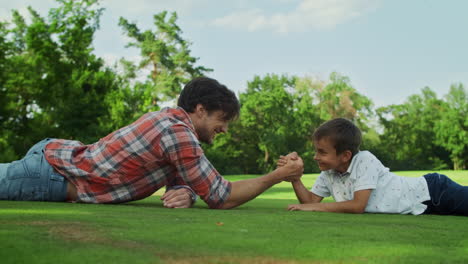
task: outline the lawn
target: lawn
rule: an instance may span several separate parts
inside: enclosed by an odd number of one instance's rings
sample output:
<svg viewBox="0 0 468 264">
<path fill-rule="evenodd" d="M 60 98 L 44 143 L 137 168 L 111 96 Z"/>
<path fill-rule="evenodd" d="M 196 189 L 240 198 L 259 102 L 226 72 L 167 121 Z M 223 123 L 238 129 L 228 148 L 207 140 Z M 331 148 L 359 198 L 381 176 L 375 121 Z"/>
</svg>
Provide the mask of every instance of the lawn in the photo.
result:
<svg viewBox="0 0 468 264">
<path fill-rule="evenodd" d="M 284 209 L 289 203 L 297 203 L 289 183 L 281 183 L 247 204 L 232 210 L 210 210 L 199 200 L 193 209 L 167 209 L 162 207 L 158 194 L 145 200 L 119 205 L 98 205 L 55 203 L 0 201 L 0 263 L 204 263 L 468 263 L 468 217 L 423 215 L 419 216 L 403 215 L 364 214 L 360 215 L 302 212 L 289 212 Z M 445 171 L 444 173 L 461 184 L 468 185 L 468 171 Z M 304 175 L 304 182 L 310 187 L 317 175 Z M 426 172 L 398 172 L 397 174 L 407 176 L 420 176 Z M 238 180 L 250 176 L 229 176 L 229 180 Z"/>
</svg>

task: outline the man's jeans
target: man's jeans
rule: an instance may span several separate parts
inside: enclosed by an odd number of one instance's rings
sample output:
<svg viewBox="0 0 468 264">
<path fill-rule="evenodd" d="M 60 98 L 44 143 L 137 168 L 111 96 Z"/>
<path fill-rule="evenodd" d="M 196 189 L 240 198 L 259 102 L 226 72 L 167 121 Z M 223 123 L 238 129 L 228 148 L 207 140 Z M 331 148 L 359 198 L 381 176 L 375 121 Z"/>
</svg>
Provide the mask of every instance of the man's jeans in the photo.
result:
<svg viewBox="0 0 468 264">
<path fill-rule="evenodd" d="M 53 168 L 47 161 L 44 155 L 44 148 L 51 139 L 44 139 L 31 148 L 23 159 L 9 163 L 0 164 L 0 200 L 12 200 L 35 201 L 65 201 L 67 193 L 67 181 L 63 176 L 56 172 Z"/>
<path fill-rule="evenodd" d="M 428 185 L 431 200 L 424 202 L 428 207 L 424 213 L 427 214 L 458 215 L 463 215 L 468 216 L 468 186 L 462 186 L 453 181 L 446 176 L 436 173 L 424 175 Z"/>
</svg>

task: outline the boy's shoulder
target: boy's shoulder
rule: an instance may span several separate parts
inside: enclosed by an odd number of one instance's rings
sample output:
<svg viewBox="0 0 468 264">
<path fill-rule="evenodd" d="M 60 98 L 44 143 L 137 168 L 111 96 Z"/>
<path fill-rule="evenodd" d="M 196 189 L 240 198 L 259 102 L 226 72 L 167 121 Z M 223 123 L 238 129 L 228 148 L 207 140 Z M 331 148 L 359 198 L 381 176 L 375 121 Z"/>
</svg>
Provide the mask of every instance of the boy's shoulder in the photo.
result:
<svg viewBox="0 0 468 264">
<path fill-rule="evenodd" d="M 369 160 L 378 159 L 374 154 L 367 150 L 362 150 L 364 151 L 359 151 L 353 158 L 353 159 L 364 160 Z"/>
<path fill-rule="evenodd" d="M 377 164 L 381 164 L 381 161 L 372 153 L 370 151 L 364 150 L 365 151 L 360 151 L 353 157 L 348 171 L 349 171 L 356 168 L 357 167 L 363 165 L 367 165 L 373 163 Z"/>
</svg>

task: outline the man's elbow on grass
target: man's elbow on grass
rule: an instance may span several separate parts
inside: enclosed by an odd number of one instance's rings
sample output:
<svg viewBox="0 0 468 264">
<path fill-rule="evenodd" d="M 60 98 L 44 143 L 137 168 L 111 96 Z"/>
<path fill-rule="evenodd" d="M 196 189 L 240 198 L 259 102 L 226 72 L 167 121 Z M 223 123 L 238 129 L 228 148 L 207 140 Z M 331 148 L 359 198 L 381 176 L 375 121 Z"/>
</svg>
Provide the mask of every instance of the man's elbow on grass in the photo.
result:
<svg viewBox="0 0 468 264">
<path fill-rule="evenodd" d="M 231 203 L 228 201 L 227 201 L 220 206 L 221 207 L 215 208 L 217 209 L 231 209 L 236 207 L 236 205 L 237 204 Z"/>
<path fill-rule="evenodd" d="M 227 200 L 221 203 L 209 203 L 207 202 L 209 209 L 230 209 L 234 208 L 238 206 L 238 204 L 233 202 L 230 202 Z"/>
</svg>

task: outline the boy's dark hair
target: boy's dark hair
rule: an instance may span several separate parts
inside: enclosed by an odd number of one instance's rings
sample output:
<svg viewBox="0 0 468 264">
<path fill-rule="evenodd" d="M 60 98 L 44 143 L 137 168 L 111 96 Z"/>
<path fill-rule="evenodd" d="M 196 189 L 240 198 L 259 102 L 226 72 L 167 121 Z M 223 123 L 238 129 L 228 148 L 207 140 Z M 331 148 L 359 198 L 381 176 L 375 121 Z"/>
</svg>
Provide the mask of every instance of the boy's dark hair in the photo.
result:
<svg viewBox="0 0 468 264">
<path fill-rule="evenodd" d="M 352 152 L 353 156 L 359 151 L 359 147 L 361 143 L 361 132 L 355 124 L 349 120 L 342 118 L 337 118 L 326 122 L 321 125 L 317 128 L 313 134 L 313 140 L 316 141 L 320 140 L 324 138 L 328 138 L 333 144 L 337 154 L 342 154 L 345 150 L 349 150 Z"/>
<path fill-rule="evenodd" d="M 224 85 L 220 84 L 217 80 L 205 77 L 199 77 L 195 78 L 185 85 L 179 97 L 177 105 L 185 110 L 186 112 L 193 113 L 198 104 L 202 104 L 205 109 L 209 112 L 219 110 L 224 111 L 224 120 L 235 120 L 239 115 L 240 105 L 235 94 Z"/>
</svg>

